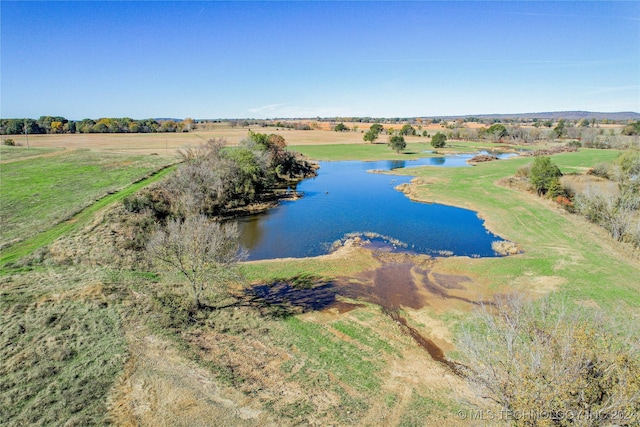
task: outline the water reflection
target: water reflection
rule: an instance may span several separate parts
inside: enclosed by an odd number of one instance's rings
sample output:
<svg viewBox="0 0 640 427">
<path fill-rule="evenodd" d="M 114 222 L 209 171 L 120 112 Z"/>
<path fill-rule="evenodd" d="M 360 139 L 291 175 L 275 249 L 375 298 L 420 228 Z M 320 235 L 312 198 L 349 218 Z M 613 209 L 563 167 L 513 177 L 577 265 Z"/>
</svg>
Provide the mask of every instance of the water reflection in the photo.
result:
<svg viewBox="0 0 640 427">
<path fill-rule="evenodd" d="M 243 218 L 239 221 L 243 246 L 249 250 L 249 259 L 262 259 L 315 256 L 327 253 L 333 243 L 349 233 L 373 233 L 402 242 L 408 251 L 437 255 L 495 256 L 490 243 L 501 238 L 488 232 L 475 212 L 454 207 L 414 202 L 395 189 L 397 185 L 409 182 L 412 177 L 367 173 L 368 170 L 386 170 L 418 166 L 417 161 L 423 164 L 448 166 L 462 162 L 466 165 L 467 156 L 451 156 L 407 161 L 401 160 L 370 162 L 351 161 L 339 162 L 321 162 L 317 177 L 299 182 L 297 190 L 305 195 L 300 200 L 282 202 L 279 206 L 264 213 Z"/>
</svg>

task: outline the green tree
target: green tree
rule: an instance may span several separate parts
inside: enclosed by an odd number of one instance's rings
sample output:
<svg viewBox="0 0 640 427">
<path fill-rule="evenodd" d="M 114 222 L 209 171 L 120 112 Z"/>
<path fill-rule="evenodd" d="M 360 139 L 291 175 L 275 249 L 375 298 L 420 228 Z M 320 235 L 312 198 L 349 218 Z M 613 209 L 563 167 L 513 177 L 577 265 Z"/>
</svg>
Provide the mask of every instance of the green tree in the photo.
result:
<svg viewBox="0 0 640 427">
<path fill-rule="evenodd" d="M 558 122 L 558 123 L 554 129 L 554 131 L 557 137 L 560 138 L 564 135 L 565 132 L 566 122 L 564 119 L 560 119 Z"/>
<path fill-rule="evenodd" d="M 365 133 L 363 137 L 363 140 L 371 143 L 375 143 L 379 136 L 378 132 L 376 132 L 370 129 L 370 130 Z"/>
<path fill-rule="evenodd" d="M 342 132 L 349 131 L 349 128 L 341 122 L 341 123 L 336 124 L 334 127 L 334 131 L 338 132 Z"/>
<path fill-rule="evenodd" d="M 108 132 L 108 127 L 102 119 L 91 128 L 91 132 L 96 133 L 104 133 Z"/>
<path fill-rule="evenodd" d="M 405 135 L 407 136 L 416 134 L 416 130 L 408 123 L 403 125 L 400 131 L 400 135 Z"/>
<path fill-rule="evenodd" d="M 562 176 L 560 169 L 553 163 L 549 157 L 545 156 L 535 156 L 530 172 L 529 177 L 531 183 L 534 187 L 539 195 L 543 195 L 547 193 L 553 182 Z"/>
<path fill-rule="evenodd" d="M 390 138 L 389 142 L 389 146 L 398 153 L 399 153 L 405 149 L 407 144 L 403 136 L 399 135 L 395 135 Z"/>
<path fill-rule="evenodd" d="M 15 135 L 24 133 L 24 128 L 25 120 L 21 119 L 2 119 L 1 122 L 2 124 L 0 133 L 4 135 Z"/>
<path fill-rule="evenodd" d="M 68 121 L 64 126 L 63 130 L 67 133 L 76 133 L 76 122 L 74 121 Z"/>
<path fill-rule="evenodd" d="M 383 124 L 375 123 L 370 126 L 370 130 L 375 132 L 379 134 L 383 132 L 384 130 Z"/>
<path fill-rule="evenodd" d="M 445 146 L 447 138 L 446 135 L 440 132 L 438 132 L 432 137 L 431 141 L 431 145 L 435 148 L 441 148 Z"/>
<path fill-rule="evenodd" d="M 507 135 L 507 130 L 505 126 L 501 124 L 495 124 L 491 126 L 486 130 L 486 134 L 491 136 L 493 141 L 494 140 L 499 140 Z"/>
</svg>

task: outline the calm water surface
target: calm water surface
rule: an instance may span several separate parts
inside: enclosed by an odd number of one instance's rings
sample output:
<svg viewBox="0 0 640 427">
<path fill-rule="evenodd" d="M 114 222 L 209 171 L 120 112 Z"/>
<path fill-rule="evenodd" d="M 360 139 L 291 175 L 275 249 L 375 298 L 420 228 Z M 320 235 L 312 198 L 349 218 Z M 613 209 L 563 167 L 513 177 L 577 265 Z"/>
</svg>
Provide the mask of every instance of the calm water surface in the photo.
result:
<svg viewBox="0 0 640 427">
<path fill-rule="evenodd" d="M 436 204 L 428 204 L 411 201 L 402 193 L 394 189 L 397 185 L 410 182 L 411 177 L 406 177 L 369 173 L 368 170 L 385 170 L 424 165 L 455 166 L 467 166 L 466 161 L 472 154 L 434 158 L 424 158 L 413 161 L 387 161 L 367 162 L 357 161 L 321 162 L 317 177 L 302 181 L 297 186 L 297 191 L 304 194 L 300 200 L 282 202 L 279 206 L 264 213 L 242 218 L 239 222 L 243 246 L 249 250 L 249 259 L 255 260 L 288 257 L 302 257 L 322 255 L 328 253 L 333 243 L 352 233 L 371 233 L 387 237 L 370 239 L 375 244 L 393 246 L 392 242 L 401 250 L 434 255 L 451 255 L 488 257 L 497 255 L 491 248 L 491 242 L 502 239 L 486 230 L 474 211 Z"/>
</svg>

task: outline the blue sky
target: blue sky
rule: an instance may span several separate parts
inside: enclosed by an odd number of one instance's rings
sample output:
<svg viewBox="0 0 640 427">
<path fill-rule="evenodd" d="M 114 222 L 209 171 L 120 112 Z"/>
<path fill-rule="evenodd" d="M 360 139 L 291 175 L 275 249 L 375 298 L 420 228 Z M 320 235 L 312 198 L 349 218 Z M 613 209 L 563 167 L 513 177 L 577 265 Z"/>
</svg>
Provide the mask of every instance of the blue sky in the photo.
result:
<svg viewBox="0 0 640 427">
<path fill-rule="evenodd" d="M 354 116 L 395 117 L 582 110 L 599 111 L 640 111 L 640 2 L 483 2 L 479 1 L 345 2 L 306 1 L 276 2 L 111 1 L 107 2 L 1 2 L 1 76 L 0 113 L 2 117 L 37 117 L 41 115 L 59 115 L 72 119 L 108 117 L 245 118 Z"/>
</svg>

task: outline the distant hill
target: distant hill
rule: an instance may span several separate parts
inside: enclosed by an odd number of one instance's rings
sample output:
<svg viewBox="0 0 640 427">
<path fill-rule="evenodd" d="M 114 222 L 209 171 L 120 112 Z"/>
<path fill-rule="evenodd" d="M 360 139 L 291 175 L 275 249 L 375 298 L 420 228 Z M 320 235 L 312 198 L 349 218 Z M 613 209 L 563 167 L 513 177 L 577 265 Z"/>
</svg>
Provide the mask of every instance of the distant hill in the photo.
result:
<svg viewBox="0 0 640 427">
<path fill-rule="evenodd" d="M 523 119 L 527 120 L 534 119 L 552 120 L 563 119 L 571 120 L 590 119 L 602 120 L 603 119 L 608 119 L 616 121 L 623 120 L 640 120 L 640 113 L 634 112 L 600 112 L 578 111 L 560 111 L 558 112 L 520 113 L 518 114 L 486 114 L 472 115 L 450 116 L 427 116 L 431 118 L 449 119 L 468 118 L 472 117 L 480 119 L 491 119 L 506 120 Z"/>
<path fill-rule="evenodd" d="M 369 116 L 353 117 L 340 117 L 336 116 L 328 117 L 274 117 L 267 119 L 248 119 L 244 118 L 208 119 L 198 119 L 198 121 L 228 121 L 249 120 L 262 121 L 266 120 L 270 121 L 281 120 L 307 120 L 325 122 L 340 122 L 361 121 L 366 123 L 391 120 L 389 121 L 401 122 L 414 120 L 418 118 L 425 119 L 438 119 L 445 120 L 468 119 L 473 118 L 481 120 L 530 121 L 534 119 L 543 120 L 553 120 L 564 119 L 574 121 L 582 119 L 589 119 L 602 120 L 606 119 L 618 122 L 630 120 L 640 120 L 640 113 L 636 112 L 602 112 L 580 111 L 558 111 L 554 112 L 519 113 L 507 114 L 479 114 L 457 115 L 439 115 L 417 116 L 391 117 L 373 117 Z M 159 121 L 167 119 L 155 119 Z"/>
</svg>

